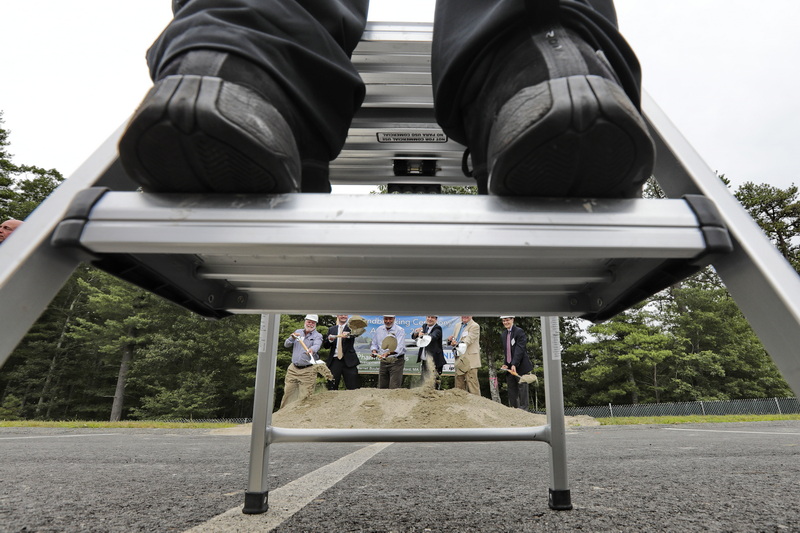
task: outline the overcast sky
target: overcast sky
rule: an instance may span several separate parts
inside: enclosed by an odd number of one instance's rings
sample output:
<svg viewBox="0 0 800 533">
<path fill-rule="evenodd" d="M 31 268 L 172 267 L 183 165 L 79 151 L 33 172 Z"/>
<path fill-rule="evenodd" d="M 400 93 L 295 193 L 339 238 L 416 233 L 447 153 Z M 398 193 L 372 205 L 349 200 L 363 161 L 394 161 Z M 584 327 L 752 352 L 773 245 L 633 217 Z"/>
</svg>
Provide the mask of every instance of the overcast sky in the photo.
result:
<svg viewBox="0 0 800 533">
<path fill-rule="evenodd" d="M 797 65 L 800 54 L 800 37 L 796 29 L 800 14 L 800 0 L 616 0 L 621 30 L 638 54 L 644 73 L 644 86 L 714 171 L 725 174 L 737 186 L 748 180 L 783 187 L 800 182 L 798 167 L 800 144 L 800 76 Z M 0 48 L 3 54 L 0 106 L 10 137 L 13 162 L 55 168 L 68 176 L 129 116 L 150 86 L 143 53 L 171 17 L 170 0 L 0 0 Z M 432 21 L 434 0 L 372 0 L 370 20 Z"/>
</svg>

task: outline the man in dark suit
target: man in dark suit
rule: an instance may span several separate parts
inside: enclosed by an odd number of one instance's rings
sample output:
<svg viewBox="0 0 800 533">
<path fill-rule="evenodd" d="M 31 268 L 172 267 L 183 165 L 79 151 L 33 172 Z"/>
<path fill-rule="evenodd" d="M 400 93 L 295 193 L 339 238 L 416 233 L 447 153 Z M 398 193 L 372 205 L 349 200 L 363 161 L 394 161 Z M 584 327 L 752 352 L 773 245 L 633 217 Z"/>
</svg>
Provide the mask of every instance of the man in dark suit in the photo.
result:
<svg viewBox="0 0 800 533">
<path fill-rule="evenodd" d="M 529 386 L 527 382 L 521 382 L 520 377 L 530 372 L 533 366 L 526 349 L 527 337 L 524 330 L 514 325 L 514 316 L 501 316 L 501 320 L 505 329 L 501 334 L 505 357 L 501 370 L 506 370 L 506 381 L 508 389 L 508 398 L 509 406 L 527 410 L 529 405 Z"/>
<path fill-rule="evenodd" d="M 442 345 L 443 335 L 442 327 L 437 324 L 438 316 L 426 316 L 426 322 L 421 328 L 417 328 L 412 334 L 412 339 L 416 339 L 424 335 L 430 335 L 430 342 L 425 346 L 420 348 L 418 354 L 417 362 L 421 364 L 421 375 L 423 383 L 427 383 L 431 372 L 431 365 L 435 370 L 434 385 L 437 390 L 441 388 L 441 382 L 440 378 L 445 362 Z"/>
<path fill-rule="evenodd" d="M 330 348 L 330 354 L 327 360 L 327 364 L 334 378 L 329 382 L 329 390 L 338 390 L 340 381 L 343 376 L 346 390 L 359 389 L 358 365 L 360 361 L 354 348 L 355 339 L 356 335 L 351 335 L 352 331 L 348 323 L 348 315 L 340 313 L 337 317 L 337 324 L 329 328 L 327 336 L 323 340 L 323 348 Z"/>
</svg>

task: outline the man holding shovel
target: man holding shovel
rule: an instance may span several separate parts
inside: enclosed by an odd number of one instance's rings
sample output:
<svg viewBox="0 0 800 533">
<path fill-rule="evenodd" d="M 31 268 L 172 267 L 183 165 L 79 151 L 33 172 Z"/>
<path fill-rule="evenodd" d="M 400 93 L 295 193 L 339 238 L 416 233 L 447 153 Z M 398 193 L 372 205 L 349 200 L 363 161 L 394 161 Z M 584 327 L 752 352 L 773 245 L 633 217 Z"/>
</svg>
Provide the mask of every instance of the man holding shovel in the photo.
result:
<svg viewBox="0 0 800 533">
<path fill-rule="evenodd" d="M 525 375 L 532 371 L 533 366 L 526 349 L 527 337 L 524 330 L 514 325 L 514 316 L 501 316 L 501 320 L 505 329 L 501 334 L 502 342 L 504 347 L 505 361 L 501 369 L 506 371 L 506 381 L 508 389 L 508 401 L 510 407 L 528 410 L 529 402 L 529 383 L 535 380 L 535 375 Z"/>
<path fill-rule="evenodd" d="M 379 377 L 378 389 L 394 389 L 402 387 L 405 361 L 405 330 L 395 323 L 395 315 L 383 315 L 384 327 L 377 327 L 371 343 L 371 356 L 380 358 Z"/>
<path fill-rule="evenodd" d="M 426 317 L 426 323 L 421 327 L 416 329 L 412 334 L 412 339 L 415 339 L 419 350 L 417 362 L 421 364 L 421 376 L 423 384 L 432 386 L 437 390 L 441 390 L 441 375 L 446 362 L 442 348 L 443 332 L 441 326 L 437 324 L 438 316 L 430 315 Z"/>
<path fill-rule="evenodd" d="M 323 341 L 322 336 L 316 329 L 318 315 L 310 314 L 305 316 L 304 328 L 299 329 L 292 333 L 285 341 L 285 347 L 292 347 L 292 362 L 286 372 L 283 397 L 280 409 L 293 402 L 304 399 L 312 394 L 316 383 L 316 377 L 318 372 L 330 381 L 333 377 L 328 367 L 314 356 L 322 346 Z"/>
</svg>

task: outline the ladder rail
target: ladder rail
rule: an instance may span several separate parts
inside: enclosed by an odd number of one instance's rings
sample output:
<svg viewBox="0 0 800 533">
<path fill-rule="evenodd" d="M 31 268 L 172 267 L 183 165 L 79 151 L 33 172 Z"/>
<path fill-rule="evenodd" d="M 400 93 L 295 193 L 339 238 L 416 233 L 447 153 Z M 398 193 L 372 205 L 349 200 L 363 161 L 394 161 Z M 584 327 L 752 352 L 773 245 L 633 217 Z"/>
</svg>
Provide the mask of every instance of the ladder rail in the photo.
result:
<svg viewBox="0 0 800 533">
<path fill-rule="evenodd" d="M 121 190 L 130 190 L 134 188 L 117 161 L 117 142 L 124 129 L 124 123 L 71 175 L 56 188 L 25 220 L 24 224 L 0 247 L 0 308 L 3 318 L 0 322 L 0 369 L 16 346 L 53 299 L 83 258 L 80 254 L 62 249 L 55 249 L 50 242 L 53 231 L 69 209 L 75 196 L 81 191 L 102 182 Z"/>
<path fill-rule="evenodd" d="M 643 93 L 643 110 L 656 143 L 657 153 L 655 175 L 660 185 L 669 197 L 700 193 L 715 203 L 733 241 L 733 252 L 716 258 L 712 263 L 737 305 L 749 322 L 769 354 L 794 392 L 800 396 L 800 355 L 796 349 L 800 344 L 800 276 L 772 244 L 749 214 L 648 94 Z"/>
</svg>

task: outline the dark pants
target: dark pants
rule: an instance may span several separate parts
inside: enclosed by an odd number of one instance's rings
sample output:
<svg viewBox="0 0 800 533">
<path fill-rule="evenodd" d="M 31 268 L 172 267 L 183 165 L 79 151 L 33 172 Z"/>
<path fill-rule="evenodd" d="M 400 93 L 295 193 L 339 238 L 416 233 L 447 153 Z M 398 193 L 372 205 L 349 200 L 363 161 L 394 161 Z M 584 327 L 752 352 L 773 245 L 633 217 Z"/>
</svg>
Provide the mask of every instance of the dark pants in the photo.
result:
<svg viewBox="0 0 800 533">
<path fill-rule="evenodd" d="M 380 362 L 379 373 L 379 380 L 378 389 L 393 389 L 402 388 L 404 367 L 405 362 L 403 358 L 399 358 L 394 361 L 390 362 L 383 360 Z"/>
<path fill-rule="evenodd" d="M 339 389 L 340 380 L 343 378 L 345 386 L 347 390 L 354 390 L 360 387 L 358 370 L 358 366 L 348 367 L 346 366 L 343 360 L 334 357 L 332 362 L 329 367 L 333 376 L 333 384 L 329 387 L 331 391 Z"/>
<path fill-rule="evenodd" d="M 327 143 L 332 159 L 342 149 L 353 115 L 363 101 L 364 85 L 349 58 L 362 35 L 366 23 L 368 0 L 173 0 L 174 18 L 148 52 L 148 61 L 153 78 L 173 58 L 191 49 L 213 49 L 240 54 L 268 72 L 280 83 Z M 432 55 L 432 72 L 436 117 L 445 132 L 457 141 L 464 142 L 458 95 L 471 79 L 474 65 L 483 51 L 512 31 L 523 31 L 527 22 L 524 0 L 437 0 Z M 563 23 L 581 34 L 584 39 L 602 49 L 622 81 L 622 85 L 633 102 L 639 102 L 639 65 L 633 53 L 616 30 L 616 16 L 612 0 L 561 0 L 560 17 Z"/>
<path fill-rule="evenodd" d="M 506 380 L 508 392 L 508 397 L 509 407 L 527 410 L 529 409 L 529 383 L 520 383 L 520 378 L 509 373 L 506 373 Z"/>
</svg>

